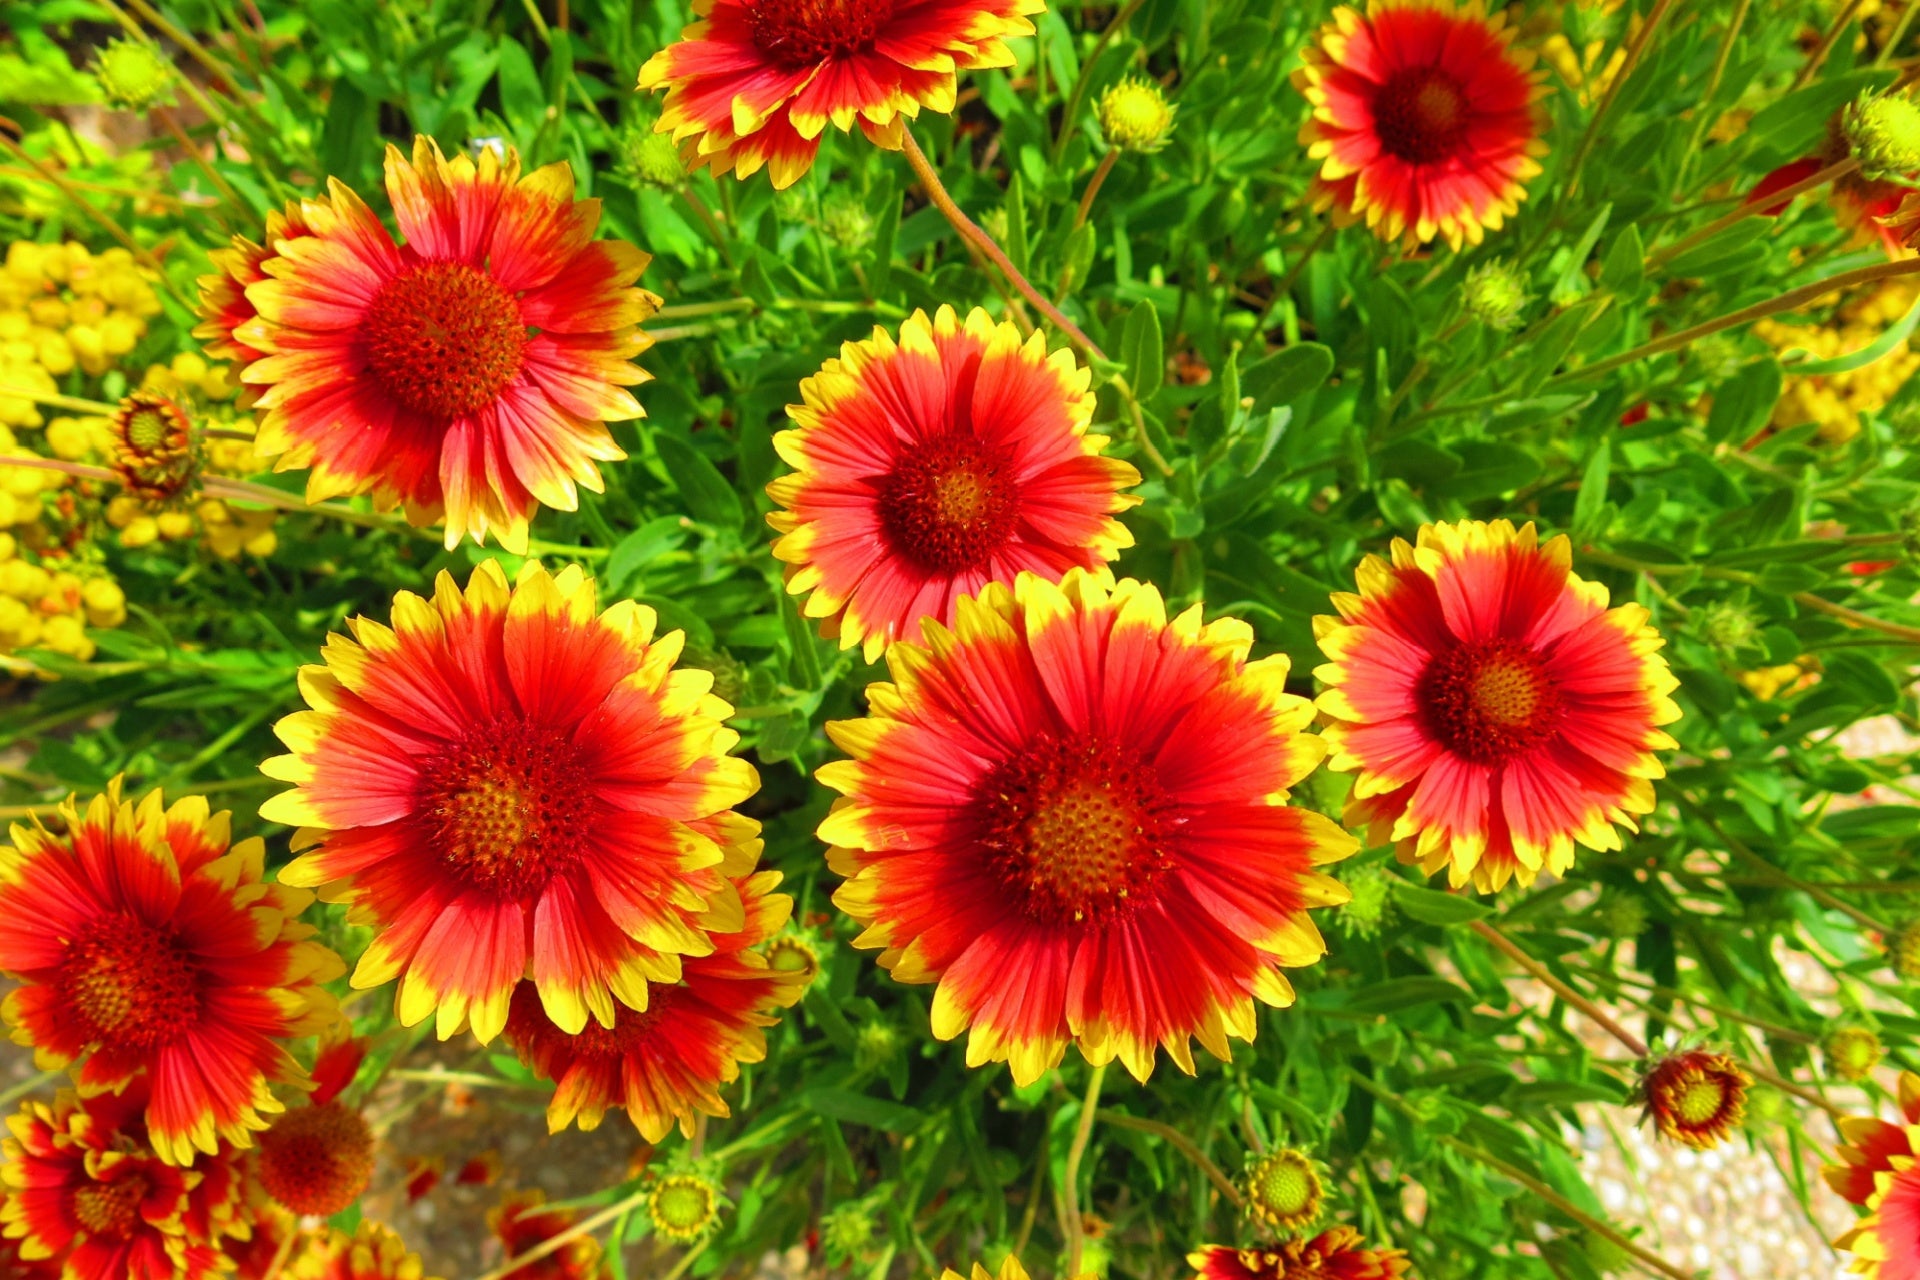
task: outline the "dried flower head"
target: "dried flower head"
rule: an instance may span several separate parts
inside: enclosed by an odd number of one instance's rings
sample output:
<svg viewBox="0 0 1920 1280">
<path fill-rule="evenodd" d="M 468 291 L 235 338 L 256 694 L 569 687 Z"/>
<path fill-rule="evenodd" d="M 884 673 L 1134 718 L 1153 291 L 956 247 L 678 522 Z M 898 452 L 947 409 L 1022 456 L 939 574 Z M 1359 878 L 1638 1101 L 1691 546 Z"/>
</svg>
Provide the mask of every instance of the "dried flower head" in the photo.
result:
<svg viewBox="0 0 1920 1280">
<path fill-rule="evenodd" d="M 109 423 L 113 446 L 113 468 L 125 493 L 154 505 L 172 502 L 193 488 L 200 467 L 192 442 L 192 424 L 185 410 L 176 401 L 154 392 L 142 390 L 125 397 Z"/>
</svg>

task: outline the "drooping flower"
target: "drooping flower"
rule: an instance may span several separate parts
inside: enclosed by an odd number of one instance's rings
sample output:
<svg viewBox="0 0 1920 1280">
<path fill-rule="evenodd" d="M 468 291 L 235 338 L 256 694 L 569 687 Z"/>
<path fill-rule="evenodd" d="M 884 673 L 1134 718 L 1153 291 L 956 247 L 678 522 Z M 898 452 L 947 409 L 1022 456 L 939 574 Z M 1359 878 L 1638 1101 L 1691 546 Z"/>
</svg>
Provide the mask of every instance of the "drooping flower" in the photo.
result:
<svg viewBox="0 0 1920 1280">
<path fill-rule="evenodd" d="M 1113 516 L 1140 501 L 1122 491 L 1141 480 L 1134 466 L 1101 456 L 1109 440 L 1087 432 L 1094 406 L 1089 373 L 1064 349 L 1049 354 L 1040 334 L 1023 343 L 1012 323 L 995 324 L 977 308 L 963 322 L 944 305 L 932 320 L 918 311 L 903 324 L 898 344 L 879 328 L 868 341 L 848 343 L 800 388 L 804 403 L 787 409 L 797 428 L 777 434 L 774 446 L 796 472 L 770 483 L 775 556 L 787 564 L 787 591 L 808 596 L 803 610 L 848 649 L 861 643 L 870 662 L 897 638 L 914 638 L 922 616 L 951 625 L 957 599 L 1027 570 L 1056 581 L 1071 568 L 1095 569 L 1132 544 L 1131 534 Z"/>
<path fill-rule="evenodd" d="M 389 1227 L 370 1221 L 361 1221 L 352 1235 L 334 1228 L 293 1260 L 284 1272 L 289 1280 L 423 1280 L 423 1263 Z"/>
<path fill-rule="evenodd" d="M 144 1085 L 86 1100 L 65 1090 L 51 1103 L 30 1101 L 6 1122 L 11 1136 L 0 1145 L 0 1176 L 8 1191 L 0 1206 L 0 1222 L 25 1259 L 64 1258 L 66 1275 L 74 1280 L 202 1280 L 227 1268 L 220 1241 L 246 1231 L 237 1214 L 242 1184 L 228 1149 L 204 1156 L 189 1170 L 162 1160 L 150 1147 L 140 1118 Z"/>
<path fill-rule="evenodd" d="M 1911 190 L 1910 184 L 1920 173 L 1883 173 L 1872 175 L 1857 169 L 1832 181 L 1827 188 L 1827 198 L 1837 224 L 1849 232 L 1855 245 L 1879 245 L 1890 258 L 1902 255 L 1902 205 Z M 1769 172 L 1746 197 L 1745 204 L 1765 204 L 1759 215 L 1774 218 L 1786 212 L 1789 202 L 1771 200 L 1775 195 L 1807 180 L 1850 155 L 1856 147 L 1849 139 L 1849 111 L 1846 107 L 1830 116 L 1826 134 L 1813 154 L 1790 162 Z"/>
<path fill-rule="evenodd" d="M 1502 521 L 1425 525 L 1414 547 L 1396 538 L 1389 562 L 1369 555 L 1358 569 L 1359 593 L 1332 597 L 1340 616 L 1315 618 L 1315 634 L 1330 663 L 1317 668 L 1333 770 L 1359 772 L 1345 815 L 1348 826 L 1369 826 L 1373 844 L 1394 843 L 1403 862 L 1416 863 L 1429 875 L 1446 866 L 1454 888 L 1471 882 L 1482 893 L 1568 870 L 1576 841 L 1592 849 L 1620 849 L 1615 823 L 1633 829 L 1635 816 L 1653 810 L 1653 780 L 1665 772 L 1652 752 L 1676 746 L 1660 728 L 1681 714 L 1668 695 L 1678 685 L 1658 651 L 1664 642 L 1637 603 L 1607 609 L 1607 590 L 1570 572 L 1571 547 L 1563 535 L 1539 544 L 1534 527 Z"/>
<path fill-rule="evenodd" d="M 300 681 L 310 707 L 276 726 L 292 753 L 267 761 L 262 771 L 296 786 L 266 802 L 261 816 L 300 827 L 295 847 L 309 849 L 280 873 L 289 883 L 319 887 L 323 899 L 351 904 L 350 918 L 377 930 L 352 976 L 357 988 L 398 980 L 397 1013 L 406 1026 L 434 1015 L 442 1039 L 469 1025 L 484 1044 L 502 1030 L 516 983 L 531 976 L 546 1014 L 574 1034 L 592 1017 L 611 1027 L 617 1003 L 644 1011 L 650 984 L 680 981 L 682 956 L 711 954 L 710 932 L 738 931 L 744 919 L 730 876 L 750 870 L 755 826 L 729 809 L 758 788 L 753 767 L 727 754 L 738 736 L 721 724 L 732 708 L 709 694 L 710 674 L 674 666 L 683 635 L 656 636 L 653 610 L 624 601 L 596 616 L 594 581 L 572 566 L 555 575 L 529 561 L 513 588 L 491 560 L 476 569 L 464 591 L 444 572 L 431 601 L 404 591 L 395 598 L 392 629 L 362 617 L 348 622 L 355 639 L 334 635 Z"/>
<path fill-rule="evenodd" d="M 1208 1246 L 1189 1255 L 1187 1261 L 1201 1280 L 1397 1280 L 1408 1275 L 1409 1262 L 1403 1250 L 1368 1248 L 1358 1230 L 1340 1225 L 1311 1238 L 1285 1241 L 1270 1249 L 1238 1250 L 1224 1246 Z"/>
<path fill-rule="evenodd" d="M 1321 168 L 1309 194 L 1316 209 L 1332 209 L 1337 226 L 1363 220 L 1379 239 L 1412 247 L 1441 236 L 1457 251 L 1464 241 L 1476 244 L 1516 212 L 1527 181 L 1542 171 L 1535 158 L 1545 153 L 1543 118 L 1536 101 L 1547 91 L 1530 52 L 1511 48 L 1512 32 L 1502 15 L 1487 16 L 1481 0 L 1369 0 L 1364 13 L 1342 6 L 1305 49 L 1294 81 L 1313 109 L 1299 136 Z"/>
<path fill-rule="evenodd" d="M 1904 1070 L 1899 1080 L 1898 1103 L 1903 1123 L 1890 1123 L 1874 1117 L 1846 1117 L 1838 1123 L 1844 1141 L 1837 1151 L 1839 1162 L 1822 1170 L 1827 1183 L 1847 1201 L 1868 1211 L 1855 1227 L 1834 1242 L 1837 1247 L 1855 1254 L 1848 1271 L 1876 1280 L 1920 1280 L 1920 1075 Z"/>
<path fill-rule="evenodd" d="M 229 846 L 230 814 L 212 814 L 204 797 L 186 797 L 167 809 L 158 790 L 133 803 L 122 801 L 118 779 L 83 809 L 71 797 L 62 808 L 65 832 L 15 825 L 12 848 L 0 849 L 0 968 L 24 983 L 5 1000 L 4 1013 L 18 1043 L 32 1045 L 43 1069 L 78 1063 L 76 1080 L 83 1094 L 122 1089 L 143 1072 L 152 1081 L 145 1121 L 154 1151 L 182 1165 L 226 1141 L 244 1147 L 280 1106 L 268 1082 L 301 1080 L 304 1074 L 278 1041 L 317 1033 L 339 1016 L 334 1001 L 318 984 L 340 975 L 344 966 L 297 918 L 313 898 L 305 891 L 264 883 L 264 843 L 257 837 Z"/>
<path fill-rule="evenodd" d="M 513 998 L 506 1031 L 522 1059 L 538 1077 L 557 1082 L 546 1116 L 554 1132 L 576 1121 L 583 1130 L 597 1127 L 608 1108 L 624 1108 L 646 1142 L 658 1143 L 677 1125 L 691 1137 L 697 1113 L 721 1118 L 731 1114 L 718 1089 L 738 1077 L 738 1063 L 761 1061 L 765 1055 L 764 1028 L 778 1021 L 774 1011 L 797 1002 L 807 983 L 801 975 L 772 969 L 753 948 L 777 931 L 791 909 L 790 897 L 769 892 L 780 880 L 779 872 L 761 872 L 736 881 L 746 920 L 739 931 L 713 933 L 713 954 L 684 959 L 680 983 L 650 987 L 644 1013 L 618 1006 L 610 1029 L 591 1023 L 571 1036 L 548 1018 L 531 983 L 522 983 Z"/>
<path fill-rule="evenodd" d="M 668 91 L 655 130 L 673 135 L 690 167 L 711 164 L 717 174 L 732 170 L 742 179 L 766 166 L 775 188 L 787 188 L 809 170 L 828 124 L 850 133 L 856 124 L 877 145 L 898 150 L 903 118 L 916 118 L 923 107 L 943 114 L 954 111 L 957 71 L 1014 65 L 1005 39 L 1035 34 L 1028 16 L 1044 12 L 1044 0 L 694 0 L 695 18 L 677 42 L 654 54 L 640 71 L 638 89 Z"/>
<path fill-rule="evenodd" d="M 660 1177 L 647 1201 L 649 1220 L 655 1232 L 667 1240 L 684 1245 L 695 1243 L 705 1236 L 717 1222 L 721 1200 L 721 1190 L 705 1177 L 690 1172 L 677 1172 Z"/>
<path fill-rule="evenodd" d="M 1695 1049 L 1666 1055 L 1647 1069 L 1636 1088 L 1636 1098 L 1661 1135 L 1700 1151 L 1722 1144 L 1743 1119 L 1746 1096 L 1753 1079 L 1732 1057 Z"/>
<path fill-rule="evenodd" d="M 819 829 L 834 870 L 847 878 L 834 901 L 865 928 L 855 945 L 883 948 L 880 961 L 900 982 L 937 983 L 931 1013 L 934 1035 L 948 1040 L 969 1029 L 968 1064 L 1009 1060 L 1016 1083 L 1027 1084 L 1060 1061 L 1069 1040 L 1094 1064 L 1117 1058 L 1144 1080 L 1163 1046 L 1182 1071 L 1193 1072 L 1190 1037 L 1224 1060 L 1229 1037 L 1254 1038 L 1254 1001 L 1281 1007 L 1293 999 L 1280 967 L 1313 964 L 1326 948 L 1306 909 L 1343 902 L 1346 891 L 1314 868 L 1350 855 L 1357 842 L 1316 813 L 1285 805 L 1288 790 L 1321 760 L 1323 744 L 1300 732 L 1312 719 L 1311 704 L 1285 692 L 1286 657 L 1247 661 L 1252 629 L 1233 618 L 1203 624 L 1198 606 L 1170 621 L 1155 587 L 1072 569 L 1058 585 L 1029 573 L 959 602 L 954 628 L 924 622 L 925 646 L 902 642 L 887 654 L 893 681 L 868 687 L 869 718 L 829 724 L 829 737 L 853 758 L 821 767 L 819 780 L 842 795 Z"/>
<path fill-rule="evenodd" d="M 578 1216 L 570 1209 L 545 1208 L 545 1194 L 538 1190 L 510 1192 L 488 1215 L 489 1225 L 502 1244 L 508 1261 L 529 1251 L 571 1227 Z M 512 1273 L 517 1280 L 607 1280 L 613 1272 L 602 1256 L 600 1245 L 591 1235 L 580 1235 L 546 1256 L 519 1267 Z"/>
<path fill-rule="evenodd" d="M 230 332 L 235 358 L 258 352 L 237 374 L 260 391 L 256 450 L 283 470 L 309 467 L 308 500 L 370 492 L 382 509 L 401 504 L 416 525 L 445 516 L 448 548 L 469 534 L 524 552 L 529 519 L 539 506 L 575 510 L 578 487 L 602 488 L 596 462 L 624 457 L 604 424 L 643 413 L 628 388 L 647 377 L 631 360 L 650 344 L 638 327 L 659 301 L 635 285 L 649 257 L 628 243 L 592 239 L 599 215 L 598 200 L 575 201 L 571 168 L 560 162 L 521 178 L 516 154 L 443 157 L 431 138 L 417 138 L 411 162 L 389 147 L 385 182 L 405 243 L 397 246 L 370 208 L 343 183 L 300 207 L 305 235 L 289 227 L 256 263 L 237 245 L 207 294 L 208 332 Z M 244 311 L 231 295 L 254 272 L 264 278 L 244 284 L 245 305 L 258 314 L 228 330 Z"/>
<path fill-rule="evenodd" d="M 124 399 L 108 425 L 113 442 L 112 468 L 124 492 L 147 503 L 165 504 L 176 500 L 193 485 L 198 469 L 188 415 L 176 402 L 155 392 L 135 391 Z"/>
<path fill-rule="evenodd" d="M 1243 1180 L 1247 1214 L 1282 1235 L 1296 1234 L 1310 1227 L 1325 1206 L 1325 1192 L 1318 1168 L 1306 1153 L 1292 1148 L 1278 1148 L 1250 1161 Z"/>
</svg>

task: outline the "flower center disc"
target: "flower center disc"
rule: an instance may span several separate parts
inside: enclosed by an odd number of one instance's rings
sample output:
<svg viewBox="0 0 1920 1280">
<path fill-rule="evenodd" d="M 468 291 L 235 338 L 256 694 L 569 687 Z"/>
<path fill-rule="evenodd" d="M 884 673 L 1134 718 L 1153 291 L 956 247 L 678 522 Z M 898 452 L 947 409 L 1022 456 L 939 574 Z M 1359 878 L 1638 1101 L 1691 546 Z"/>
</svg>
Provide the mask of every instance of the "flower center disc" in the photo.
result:
<svg viewBox="0 0 1920 1280">
<path fill-rule="evenodd" d="M 760 50 L 782 67 L 791 69 L 844 57 L 872 47 L 880 30 L 893 15 L 894 0 L 761 0 L 746 7 L 753 40 Z"/>
<path fill-rule="evenodd" d="M 1680 1087 L 1673 1103 L 1673 1110 L 1688 1126 L 1698 1126 L 1711 1121 L 1719 1114 L 1726 1100 L 1726 1090 L 1719 1081 L 1709 1078 L 1697 1078 L 1687 1082 Z"/>
<path fill-rule="evenodd" d="M 376 1138 L 361 1114 L 337 1101 L 291 1109 L 259 1139 L 259 1176 L 272 1197 L 299 1213 L 329 1215 L 356 1201 L 370 1183 L 374 1167 Z"/>
<path fill-rule="evenodd" d="M 115 1181 L 90 1183 L 74 1192 L 72 1207 L 74 1218 L 92 1237 L 123 1240 L 129 1239 L 140 1222 L 139 1207 L 149 1190 L 148 1180 L 137 1174 L 130 1174 Z"/>
<path fill-rule="evenodd" d="M 1373 103 L 1375 129 L 1386 152 L 1412 165 L 1436 164 L 1455 156 L 1464 137 L 1470 109 L 1462 88 L 1454 79 L 1436 68 L 1416 67 L 1396 72 L 1379 88 Z"/>
<path fill-rule="evenodd" d="M 1165 797 L 1151 768 L 1123 749 L 1099 739 L 1065 740 L 1044 736 L 984 778 L 977 791 L 985 828 L 981 842 L 1001 879 L 1022 898 L 1029 916 L 1050 923 L 1104 922 L 1153 891 L 1167 865 L 1158 813 Z"/>
<path fill-rule="evenodd" d="M 403 406 L 426 417 L 446 423 L 493 403 L 521 369 L 528 332 L 516 300 L 485 272 L 463 263 L 442 261 L 419 264 L 390 279 L 376 296 L 364 320 L 368 362 L 386 390 Z"/>
<path fill-rule="evenodd" d="M 1277 1213 L 1288 1216 L 1298 1214 L 1308 1207 L 1312 1194 L 1312 1187 L 1307 1170 L 1297 1163 L 1290 1161 L 1274 1162 L 1272 1167 L 1265 1171 L 1258 1190 L 1263 1204 Z"/>
<path fill-rule="evenodd" d="M 927 443 L 897 464 L 879 483 L 879 516 L 884 533 L 897 552 L 928 571 L 954 574 L 983 567 L 1010 537 L 1016 495 L 1007 460 L 968 435 L 958 435 Z"/>
<path fill-rule="evenodd" d="M 1564 711 L 1561 695 L 1533 650 L 1517 642 L 1500 640 L 1480 645 L 1465 645 L 1434 655 L 1418 683 L 1416 695 L 1432 732 L 1456 754 L 1481 765 L 1497 765 L 1542 744 L 1556 732 Z"/>
<path fill-rule="evenodd" d="M 585 841 L 590 791 L 573 746 L 559 734 L 534 726 L 505 722 L 491 725 L 427 771 L 423 779 L 422 811 L 427 815 L 435 848 L 448 871 L 472 887 L 513 899 L 536 898 L 552 878 L 577 862 Z"/>
<path fill-rule="evenodd" d="M 104 917 L 68 944 L 59 985 L 65 1002 L 81 1019 L 89 1040 L 118 1048 L 150 1049 L 169 1042 L 184 1028 L 200 1020 L 198 970 L 181 951 L 173 936 L 127 914 Z"/>
</svg>

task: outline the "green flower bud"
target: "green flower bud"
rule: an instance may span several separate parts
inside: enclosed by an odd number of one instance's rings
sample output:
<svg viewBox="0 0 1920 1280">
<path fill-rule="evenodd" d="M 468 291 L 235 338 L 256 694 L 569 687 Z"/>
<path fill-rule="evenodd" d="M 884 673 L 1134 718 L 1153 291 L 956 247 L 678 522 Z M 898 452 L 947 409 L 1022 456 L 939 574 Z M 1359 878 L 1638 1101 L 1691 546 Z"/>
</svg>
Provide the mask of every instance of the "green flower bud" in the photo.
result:
<svg viewBox="0 0 1920 1280">
<path fill-rule="evenodd" d="M 176 76 L 174 67 L 154 44 L 144 39 L 114 39 L 96 52 L 93 74 L 109 104 L 125 109 L 136 110 L 173 101 L 171 89 Z"/>
<path fill-rule="evenodd" d="M 1469 271 L 1462 284 L 1462 302 L 1470 316 L 1493 329 L 1506 330 L 1514 326 L 1529 299 L 1524 275 L 1505 262 L 1497 259 L 1482 264 Z"/>
<path fill-rule="evenodd" d="M 1899 926 L 1886 940 L 1889 962 L 1896 976 L 1906 982 L 1920 982 L 1920 920 L 1910 920 Z"/>
<path fill-rule="evenodd" d="M 1607 936 L 1617 939 L 1630 939 L 1639 937 L 1645 930 L 1649 915 L 1646 901 L 1639 895 L 1627 892 L 1609 893 L 1602 905 L 1602 920 Z"/>
<path fill-rule="evenodd" d="M 1870 1029 L 1862 1026 L 1843 1026 L 1831 1030 L 1822 1042 L 1822 1052 L 1830 1072 L 1840 1080 L 1857 1081 L 1867 1078 L 1885 1054 L 1885 1049 L 1878 1035 Z"/>
<path fill-rule="evenodd" d="M 1878 95 L 1867 93 L 1848 106 L 1842 114 L 1841 132 L 1851 155 L 1859 161 L 1862 175 L 1871 180 L 1898 180 L 1920 170 L 1920 106 L 1904 94 Z"/>
<path fill-rule="evenodd" d="M 1699 609 L 1694 623 L 1699 638 L 1723 658 L 1730 659 L 1754 644 L 1759 628 L 1758 620 L 1745 604 L 1716 599 Z"/>
<path fill-rule="evenodd" d="M 819 1226 L 821 1243 L 830 1261 L 837 1265 L 857 1259 L 863 1255 L 872 1238 L 877 1225 L 867 1205 L 856 1201 L 841 1204 L 822 1216 Z"/>
<path fill-rule="evenodd" d="M 862 200 L 848 193 L 835 191 L 824 201 L 821 216 L 821 230 L 831 242 L 842 249 L 860 250 L 872 244 L 876 228 L 875 219 Z"/>
<path fill-rule="evenodd" d="M 898 1055 L 904 1044 L 899 1033 L 890 1023 L 877 1019 L 860 1023 L 855 1035 L 855 1065 L 860 1070 L 874 1070 L 884 1066 Z"/>
<path fill-rule="evenodd" d="M 1128 76 L 1109 87 L 1103 94 L 1097 106 L 1097 117 L 1102 133 L 1111 147 L 1147 153 L 1165 147 L 1174 124 L 1176 108 L 1168 103 L 1160 87 L 1149 79 Z"/>
<path fill-rule="evenodd" d="M 629 126 L 621 131 L 616 169 L 634 184 L 672 190 L 684 184 L 688 172 L 676 145 L 669 134 L 655 132 L 647 126 Z"/>
<path fill-rule="evenodd" d="M 1353 874 L 1346 883 L 1352 898 L 1339 908 L 1338 920 L 1343 931 L 1350 936 L 1369 938 L 1375 937 L 1391 912 L 1391 880 L 1378 865 L 1363 868 Z"/>
</svg>

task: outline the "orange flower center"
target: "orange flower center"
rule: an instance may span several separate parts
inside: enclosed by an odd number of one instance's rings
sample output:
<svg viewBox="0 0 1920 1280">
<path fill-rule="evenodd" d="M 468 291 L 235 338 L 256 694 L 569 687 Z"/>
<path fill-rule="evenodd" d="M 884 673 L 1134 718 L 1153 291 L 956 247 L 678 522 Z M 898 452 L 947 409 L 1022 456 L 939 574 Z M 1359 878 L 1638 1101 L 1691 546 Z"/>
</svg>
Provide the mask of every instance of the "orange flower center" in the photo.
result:
<svg viewBox="0 0 1920 1280">
<path fill-rule="evenodd" d="M 59 982 L 62 998 L 84 1027 L 87 1040 L 120 1049 L 150 1049 L 169 1042 L 182 1030 L 200 1020 L 199 972 L 172 934 L 127 914 L 104 916 L 68 944 Z"/>
<path fill-rule="evenodd" d="M 141 1221 L 139 1209 L 149 1190 L 149 1182 L 139 1174 L 129 1174 L 111 1182 L 94 1182 L 80 1188 L 73 1194 L 72 1208 L 74 1218 L 91 1237 L 124 1240 L 130 1238 Z"/>
<path fill-rule="evenodd" d="M 925 443 L 898 463 L 878 484 L 878 510 L 882 528 L 894 550 L 921 568 L 934 573 L 957 573 L 982 567 L 1005 545 L 1012 531 L 1017 490 L 1009 474 L 1009 460 L 970 435 L 958 434 Z"/>
<path fill-rule="evenodd" d="M 1430 730 L 1454 753 L 1476 764 L 1497 765 L 1544 743 L 1556 732 L 1563 710 L 1560 694 L 1537 653 L 1519 642 L 1499 640 L 1479 645 L 1464 645 L 1433 655 L 1417 686 L 1417 697 Z"/>
<path fill-rule="evenodd" d="M 290 1110 L 259 1137 L 258 1173 L 262 1184 L 276 1201 L 298 1213 L 328 1216 L 353 1204 L 370 1185 L 375 1163 L 375 1137 L 361 1114 L 336 1101 Z"/>
<path fill-rule="evenodd" d="M 515 900 L 537 897 L 554 876 L 572 866 L 580 856 L 590 815 L 590 788 L 572 742 L 551 729 L 523 723 L 497 722 L 479 733 L 423 774 L 421 807 L 432 829 L 432 839 L 448 872 L 472 887 Z"/>
<path fill-rule="evenodd" d="M 793 70 L 869 49 L 894 12 L 894 0 L 760 0 L 746 6 L 754 43 L 776 64 Z"/>
<path fill-rule="evenodd" d="M 1152 769 L 1127 749 L 1098 738 L 1063 739 L 1044 735 L 984 778 L 976 790 L 984 829 L 981 840 L 995 873 L 1016 893 L 1031 918 L 1050 923 L 1103 923 L 1155 890 L 1168 862 L 1162 848 L 1161 811 L 1166 797 Z"/>
<path fill-rule="evenodd" d="M 1459 151 L 1470 115 L 1470 107 L 1460 83 L 1436 67 L 1412 67 L 1395 73 L 1377 90 L 1372 103 L 1375 129 L 1384 151 L 1412 165 L 1427 165 L 1450 159 Z"/>
<path fill-rule="evenodd" d="M 483 271 L 463 263 L 440 261 L 416 265 L 391 278 L 374 298 L 363 323 L 369 364 L 388 393 L 405 408 L 439 422 L 449 422 L 493 403 L 521 370 L 528 333 L 516 299 Z"/>
</svg>

